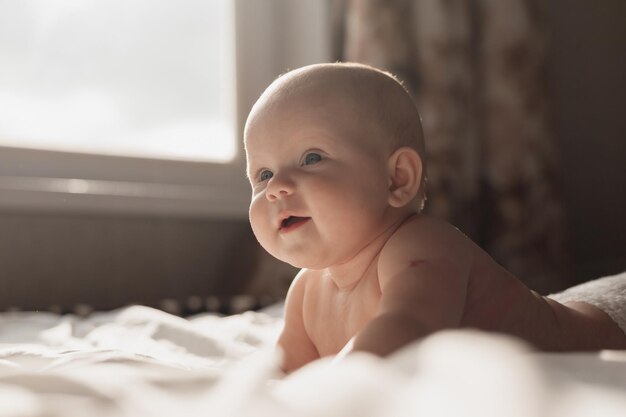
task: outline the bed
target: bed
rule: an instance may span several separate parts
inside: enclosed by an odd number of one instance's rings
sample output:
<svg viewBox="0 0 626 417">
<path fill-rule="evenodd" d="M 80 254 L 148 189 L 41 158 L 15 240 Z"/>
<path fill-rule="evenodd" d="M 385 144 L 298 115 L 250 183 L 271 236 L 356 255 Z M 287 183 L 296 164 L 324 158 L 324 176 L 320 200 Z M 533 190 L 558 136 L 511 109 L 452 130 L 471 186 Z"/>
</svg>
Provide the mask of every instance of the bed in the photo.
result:
<svg viewBox="0 0 626 417">
<path fill-rule="evenodd" d="M 0 314 L 0 417 L 35 416 L 47 417 L 108 416 L 354 416 L 616 416 L 626 416 L 626 351 L 605 351 L 589 353 L 551 354 L 534 352 L 517 339 L 470 330 L 441 332 L 408 346 L 385 360 L 366 354 L 355 354 L 338 363 L 325 359 L 314 362 L 287 376 L 280 373 L 278 365 L 280 358 L 274 344 L 282 324 L 282 305 L 276 304 L 259 311 L 247 311 L 227 316 L 207 313 L 183 318 L 150 307 L 134 305 L 107 312 L 96 312 L 86 317 L 39 312 L 7 312 Z"/>
</svg>

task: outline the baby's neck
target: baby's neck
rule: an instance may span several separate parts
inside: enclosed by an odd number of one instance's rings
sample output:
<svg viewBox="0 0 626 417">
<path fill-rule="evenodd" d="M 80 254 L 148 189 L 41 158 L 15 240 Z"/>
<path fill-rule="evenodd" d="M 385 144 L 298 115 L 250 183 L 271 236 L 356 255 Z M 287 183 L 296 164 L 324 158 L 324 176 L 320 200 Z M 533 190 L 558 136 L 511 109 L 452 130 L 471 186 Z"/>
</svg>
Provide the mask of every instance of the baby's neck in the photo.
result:
<svg viewBox="0 0 626 417">
<path fill-rule="evenodd" d="M 388 240 L 405 221 L 412 217 L 414 213 L 397 218 L 393 221 L 368 243 L 349 259 L 341 263 L 327 267 L 322 271 L 322 275 L 332 280 L 332 281 L 340 291 L 349 291 L 353 289 L 366 277 L 377 273 L 377 260 L 380 253 Z"/>
</svg>

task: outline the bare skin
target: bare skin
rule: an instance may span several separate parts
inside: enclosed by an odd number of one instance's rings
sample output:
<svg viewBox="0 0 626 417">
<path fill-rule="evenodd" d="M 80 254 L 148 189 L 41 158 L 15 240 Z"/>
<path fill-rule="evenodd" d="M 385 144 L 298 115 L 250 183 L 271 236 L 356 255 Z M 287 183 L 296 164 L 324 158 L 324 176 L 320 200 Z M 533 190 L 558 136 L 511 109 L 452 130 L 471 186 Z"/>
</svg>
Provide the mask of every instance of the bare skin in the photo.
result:
<svg viewBox="0 0 626 417">
<path fill-rule="evenodd" d="M 389 280 L 383 290 L 378 272 L 385 262 L 395 262 L 395 245 L 407 243 L 400 235 L 384 241 L 373 262 L 379 266 L 370 268 L 352 285 L 342 288 L 320 270 L 302 270 L 290 291 L 286 308 L 286 327 L 278 344 L 287 352 L 284 369 L 287 373 L 317 358 L 336 355 L 353 339 L 353 344 L 349 350 L 362 350 L 384 356 L 404 345 L 438 330 L 449 328 L 474 328 L 516 336 L 545 351 L 583 351 L 603 349 L 622 349 L 626 347 L 626 336 L 605 312 L 584 303 L 570 303 L 563 305 L 534 293 L 494 261 L 482 250 L 457 230 L 439 220 L 413 214 L 396 232 L 400 234 L 412 234 L 411 243 L 419 245 L 420 236 L 424 237 L 424 244 L 442 248 L 453 247 L 464 252 L 462 257 L 448 259 L 442 267 L 428 265 L 434 259 L 429 256 L 404 262 L 406 271 Z M 433 279 L 438 283 L 422 280 L 421 274 L 429 270 L 438 270 Z M 450 271 L 466 270 L 466 274 L 446 275 L 443 269 Z M 418 283 L 407 284 L 399 281 L 412 279 Z M 408 288 L 416 285 L 423 288 Z M 420 276 L 413 275 L 420 270 Z"/>
<path fill-rule="evenodd" d="M 256 238 L 271 255 L 302 269 L 293 282 L 286 299 L 285 325 L 278 342 L 284 353 L 283 369 L 288 373 L 320 357 L 364 351 L 384 356 L 409 343 L 442 329 L 469 327 L 517 336 L 543 350 L 562 351 L 626 348 L 626 336 L 605 313 L 583 302 L 563 305 L 532 292 L 453 226 L 417 213 L 424 167 L 420 120 L 410 98 L 395 80 L 369 67 L 326 64 L 293 71 L 272 84 L 256 103 L 246 123 L 245 136 L 248 175 L 252 188 L 250 219 Z"/>
</svg>

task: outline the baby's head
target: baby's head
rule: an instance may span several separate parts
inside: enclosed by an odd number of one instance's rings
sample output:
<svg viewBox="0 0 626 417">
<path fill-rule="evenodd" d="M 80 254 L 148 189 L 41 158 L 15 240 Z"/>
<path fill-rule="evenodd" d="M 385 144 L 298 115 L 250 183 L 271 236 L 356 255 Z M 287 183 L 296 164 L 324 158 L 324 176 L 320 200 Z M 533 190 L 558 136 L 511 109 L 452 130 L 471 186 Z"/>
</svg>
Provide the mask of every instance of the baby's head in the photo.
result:
<svg viewBox="0 0 626 417">
<path fill-rule="evenodd" d="M 247 120 L 244 133 L 247 162 L 247 173 L 253 188 L 253 197 L 250 208 L 250 219 L 254 232 L 261 243 L 271 254 L 296 266 L 315 267 L 326 261 L 307 250 L 307 255 L 297 255 L 293 246 L 300 229 L 310 229 L 306 237 L 319 235 L 335 242 L 348 235 L 344 255 L 349 257 L 349 247 L 357 245 L 353 238 L 368 239 L 391 221 L 422 208 L 425 197 L 425 181 L 424 148 L 421 125 L 415 105 L 406 90 L 393 76 L 369 66 L 337 63 L 312 65 L 292 71 L 280 77 L 269 86 L 254 105 Z M 280 247 L 287 237 L 291 242 L 289 248 Z M 299 250 L 306 246 L 302 240 Z"/>
</svg>

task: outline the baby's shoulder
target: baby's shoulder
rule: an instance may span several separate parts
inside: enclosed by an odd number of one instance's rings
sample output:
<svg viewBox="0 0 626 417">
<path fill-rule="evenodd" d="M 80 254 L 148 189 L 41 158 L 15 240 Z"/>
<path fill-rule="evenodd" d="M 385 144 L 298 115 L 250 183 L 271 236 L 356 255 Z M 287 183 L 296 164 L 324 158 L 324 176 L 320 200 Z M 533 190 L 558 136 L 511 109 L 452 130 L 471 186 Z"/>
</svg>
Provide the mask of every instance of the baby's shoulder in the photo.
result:
<svg viewBox="0 0 626 417">
<path fill-rule="evenodd" d="M 292 281 L 288 291 L 287 296 L 289 298 L 303 299 L 307 293 L 310 293 L 316 290 L 315 288 L 319 282 L 319 278 L 321 275 L 321 271 L 303 268 L 297 274 Z"/>
<path fill-rule="evenodd" d="M 296 275 L 292 281 L 289 287 L 286 297 L 287 302 L 296 302 L 302 300 L 306 289 L 306 285 L 310 275 L 306 269 L 301 269 Z"/>
<path fill-rule="evenodd" d="M 407 251 L 418 252 L 423 254 L 443 251 L 448 252 L 456 250 L 465 250 L 470 241 L 462 232 L 452 225 L 444 221 L 425 215 L 415 215 L 403 223 L 393 234 L 388 240 L 383 248 L 383 252 Z"/>
<path fill-rule="evenodd" d="M 377 268 L 379 276 L 393 276 L 408 267 L 413 267 L 419 264 L 442 265 L 446 266 L 455 265 L 465 268 L 473 263 L 473 259 L 476 255 L 475 245 L 465 235 L 452 225 L 441 220 L 419 214 L 409 219 L 399 227 L 386 243 L 380 253 Z"/>
<path fill-rule="evenodd" d="M 292 281 L 290 287 L 290 291 L 301 292 L 305 291 L 308 282 L 312 280 L 311 276 L 317 271 L 307 269 L 302 267 L 298 272 Z"/>
</svg>

